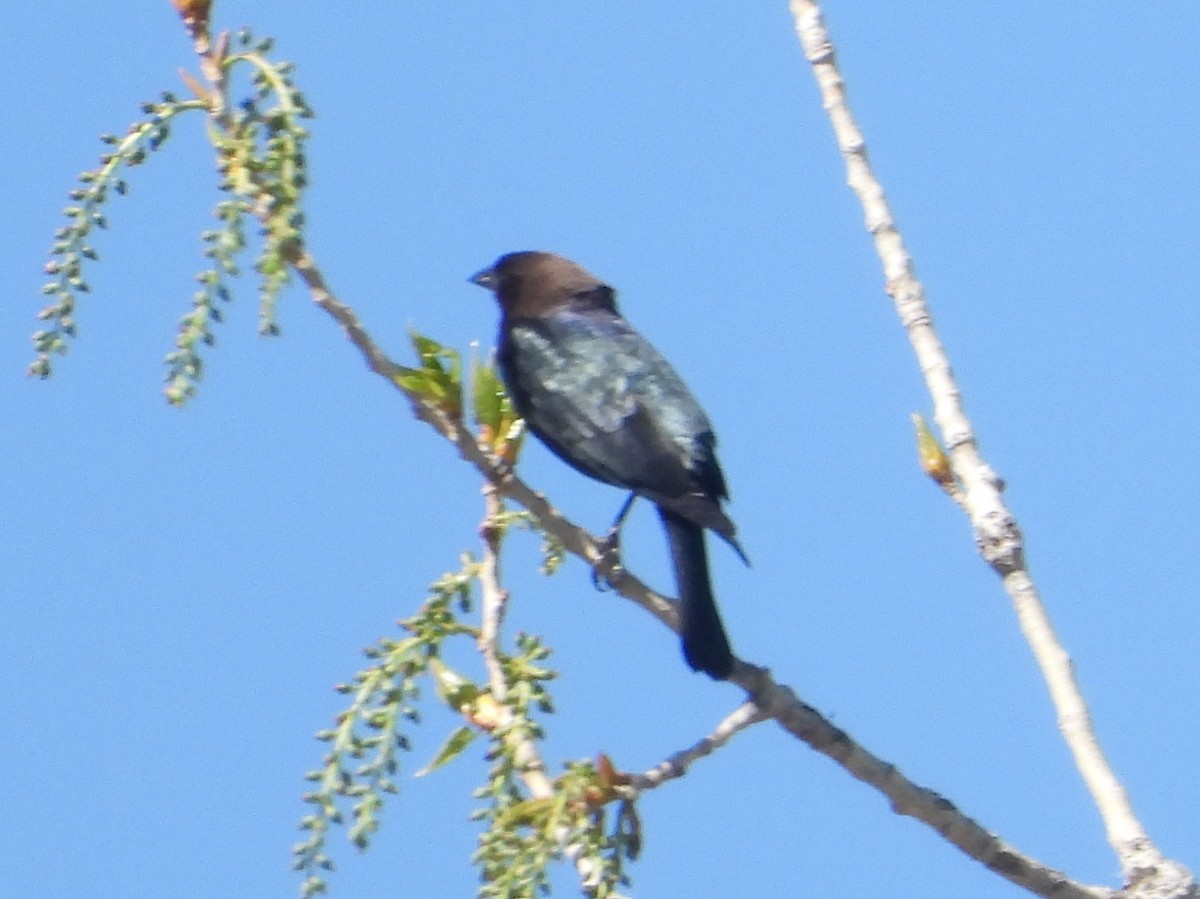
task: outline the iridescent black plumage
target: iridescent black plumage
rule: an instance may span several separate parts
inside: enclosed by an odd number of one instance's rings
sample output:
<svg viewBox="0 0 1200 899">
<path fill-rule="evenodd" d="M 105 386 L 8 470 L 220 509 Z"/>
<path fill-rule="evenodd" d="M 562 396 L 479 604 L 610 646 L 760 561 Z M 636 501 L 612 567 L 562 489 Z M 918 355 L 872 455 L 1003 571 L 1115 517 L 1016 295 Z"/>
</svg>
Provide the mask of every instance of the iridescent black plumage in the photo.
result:
<svg viewBox="0 0 1200 899">
<path fill-rule="evenodd" d="M 667 534 L 678 585 L 683 653 L 690 666 L 720 680 L 729 677 L 734 658 L 711 591 L 703 529 L 713 529 L 746 558 L 735 538 L 735 527 L 720 506 L 728 491 L 714 451 L 716 440 L 711 424 L 690 391 L 670 365 L 617 311 L 613 289 L 570 261 L 546 252 L 510 253 L 470 279 L 494 292 L 502 311 L 498 351 L 500 369 L 516 406 L 532 432 L 563 460 L 586 475 L 644 496 L 656 504 Z"/>
</svg>

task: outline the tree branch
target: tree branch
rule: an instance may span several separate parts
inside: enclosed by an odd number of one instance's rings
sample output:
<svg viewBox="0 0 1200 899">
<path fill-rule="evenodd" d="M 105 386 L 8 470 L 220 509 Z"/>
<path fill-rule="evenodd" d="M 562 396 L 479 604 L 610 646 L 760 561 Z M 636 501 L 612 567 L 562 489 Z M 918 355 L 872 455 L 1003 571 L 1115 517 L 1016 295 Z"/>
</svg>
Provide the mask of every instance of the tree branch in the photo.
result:
<svg viewBox="0 0 1200 899">
<path fill-rule="evenodd" d="M 837 763 L 855 778 L 875 788 L 887 797 L 894 812 L 924 822 L 950 843 L 1009 881 L 1047 899 L 1111 899 L 1116 893 L 1106 888 L 1083 885 L 1021 853 L 957 809 L 952 803 L 933 791 L 911 782 L 893 765 L 875 756 L 797 697 L 790 688 L 776 683 L 765 670 L 760 670 L 751 692 L 758 706 L 785 730 Z"/>
<path fill-rule="evenodd" d="M 1024 855 L 980 826 L 941 796 L 906 779 L 899 770 L 860 747 L 845 733 L 797 698 L 789 688 L 777 684 L 766 669 L 738 660 L 730 680 L 745 689 L 752 700 L 723 722 L 711 736 L 638 778 L 647 787 L 683 773 L 674 766 L 686 767 L 758 720 L 775 719 L 784 729 L 888 797 L 894 811 L 926 823 L 954 845 L 1013 882 L 1049 899 L 1110 899 L 1112 890 L 1082 885 Z M 637 603 L 674 631 L 679 629 L 675 603 L 661 596 L 615 562 L 603 543 L 559 513 L 542 494 L 534 490 L 483 449 L 469 430 L 436 406 L 403 389 L 393 376 L 403 368 L 388 358 L 362 326 L 352 309 L 332 294 L 309 254 L 297 243 L 294 265 L 309 288 L 313 301 L 338 322 L 371 369 L 405 394 L 416 417 L 432 426 L 456 447 L 460 456 L 475 467 L 494 488 L 528 509 L 543 530 L 572 554 L 581 559 L 621 595 Z M 501 608 L 498 599 L 491 606 Z"/>
<path fill-rule="evenodd" d="M 1141 827 L 1124 790 L 1102 752 L 1068 655 L 1058 641 L 1026 566 L 1022 531 L 1002 498 L 1003 482 L 983 460 L 945 350 L 935 331 L 922 286 L 893 217 L 884 192 L 869 163 L 865 139 L 847 103 L 845 84 L 818 5 L 814 0 L 790 0 L 796 30 L 812 69 L 846 166 L 848 184 L 859 200 L 886 277 L 887 288 L 915 353 L 934 406 L 934 415 L 961 490 L 961 503 L 970 520 L 981 555 L 1000 577 L 1049 689 L 1057 713 L 1060 730 L 1104 822 L 1107 837 L 1122 867 L 1127 888 L 1163 896 L 1197 895 L 1197 884 L 1185 868 L 1164 858 Z"/>
<path fill-rule="evenodd" d="M 500 530 L 494 523 L 502 510 L 501 500 L 494 486 L 488 483 L 483 489 L 486 513 L 481 529 L 484 549 L 478 572 L 482 601 L 479 647 L 488 673 L 488 684 L 492 695 L 503 708 L 507 700 L 507 683 L 499 655 L 499 633 L 508 602 L 508 593 L 501 585 L 499 573 L 499 550 Z M 523 740 L 512 747 L 515 766 L 533 797 L 546 798 L 554 795 L 553 783 L 546 773 L 545 765 L 532 741 Z"/>
<path fill-rule="evenodd" d="M 502 498 L 495 483 L 488 480 L 482 490 L 485 500 L 486 514 L 480 529 L 484 547 L 478 573 L 482 602 L 479 644 L 488 674 L 489 689 L 501 708 L 507 709 L 507 683 L 499 655 L 500 628 L 507 608 L 509 593 L 501 585 L 499 552 L 502 530 L 496 523 L 503 510 Z M 549 799 L 555 795 L 555 784 L 546 772 L 546 766 L 535 744 L 530 739 L 519 739 L 509 736 L 514 765 L 531 796 L 540 799 Z M 585 889 L 595 884 L 600 876 L 593 861 L 580 851 L 579 847 L 570 843 L 565 829 L 560 829 L 557 835 L 563 845 L 563 851 L 572 861 Z"/>
<path fill-rule="evenodd" d="M 736 734 L 764 720 L 768 717 L 758 705 L 747 701 L 719 723 L 712 733 L 687 749 L 675 753 L 641 775 L 631 775 L 629 786 L 639 792 L 655 788 L 671 780 L 684 776 L 693 763 L 711 754 L 731 740 Z"/>
<path fill-rule="evenodd" d="M 1001 482 L 981 460 L 945 355 L 935 335 L 922 292 L 879 185 L 870 172 L 862 137 L 846 105 L 844 88 L 816 3 L 791 0 L 797 26 L 846 159 L 850 183 L 862 200 L 892 294 L 934 398 L 935 411 L 983 556 L 1002 575 L 1050 682 L 1064 731 L 1098 800 L 1130 883 L 1142 877 L 1162 885 L 1167 866 L 1141 830 L 1096 744 L 1066 656 L 1057 645 L 1025 570 L 1019 529 L 1000 498 Z M 730 680 L 747 690 L 752 698 L 695 747 L 677 754 L 638 779 L 648 787 L 680 774 L 692 762 L 708 754 L 740 730 L 768 717 L 779 721 L 780 726 L 888 797 L 895 812 L 926 822 L 953 844 L 1013 882 L 1054 899 L 1104 899 L 1112 891 L 1079 885 L 1014 850 L 936 794 L 905 779 L 896 768 L 872 755 L 772 678 L 767 670 L 738 660 Z M 485 611 L 481 644 L 493 694 L 502 703 L 506 688 L 495 645 L 508 596 L 500 586 L 494 519 L 503 493 L 528 509 L 541 528 L 618 590 L 674 630 L 679 630 L 675 606 L 618 565 L 602 543 L 561 515 L 546 500 L 485 451 L 458 418 L 403 387 L 398 378 L 404 371 L 375 344 L 351 308 L 333 294 L 298 232 L 280 241 L 279 254 L 303 280 L 315 304 L 337 321 L 370 368 L 406 395 L 415 416 L 443 435 L 485 477 L 488 514 L 484 524 L 485 557 L 481 567 Z M 206 34 L 206 4 L 200 0 L 188 19 L 209 91 L 210 116 L 218 130 L 227 124 L 221 59 L 224 53 L 224 37 L 211 47 Z M 533 745 L 515 746 L 526 785 L 535 796 L 552 796 L 554 788 Z M 270 226 L 270 193 L 262 185 L 253 213 Z M 590 877 L 585 865 L 579 869 L 586 886 Z"/>
</svg>

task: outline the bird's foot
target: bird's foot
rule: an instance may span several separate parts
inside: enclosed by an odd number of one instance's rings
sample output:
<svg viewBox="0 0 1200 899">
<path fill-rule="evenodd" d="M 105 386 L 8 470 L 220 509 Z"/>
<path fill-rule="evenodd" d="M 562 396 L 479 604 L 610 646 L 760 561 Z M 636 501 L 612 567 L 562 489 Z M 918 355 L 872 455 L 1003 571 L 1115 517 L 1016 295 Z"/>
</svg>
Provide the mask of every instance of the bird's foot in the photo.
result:
<svg viewBox="0 0 1200 899">
<path fill-rule="evenodd" d="M 614 526 L 605 536 L 597 540 L 597 547 L 599 551 L 599 557 L 592 569 L 591 577 L 595 590 L 606 591 L 614 587 L 614 579 L 622 569 L 620 546 L 620 526 Z"/>
</svg>

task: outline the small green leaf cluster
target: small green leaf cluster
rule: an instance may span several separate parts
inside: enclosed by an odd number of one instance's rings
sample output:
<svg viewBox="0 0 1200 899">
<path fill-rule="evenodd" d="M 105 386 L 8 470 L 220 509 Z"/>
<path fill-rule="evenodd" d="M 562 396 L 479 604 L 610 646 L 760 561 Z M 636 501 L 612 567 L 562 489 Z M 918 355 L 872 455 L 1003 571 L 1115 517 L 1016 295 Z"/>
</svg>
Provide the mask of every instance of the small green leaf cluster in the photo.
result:
<svg viewBox="0 0 1200 899">
<path fill-rule="evenodd" d="M 112 194 L 125 195 L 130 187 L 121 176 L 122 169 L 138 166 L 163 146 L 170 136 L 173 118 L 185 112 L 205 108 L 200 100 L 179 100 L 170 93 L 164 93 L 158 102 L 147 102 L 141 107 L 145 118 L 130 125 L 123 137 L 110 134 L 102 135 L 100 140 L 110 148 L 100 158 L 99 167 L 79 174 L 80 185 L 69 193 L 70 204 L 63 211 L 69 222 L 57 230 L 45 272 L 53 278 L 42 286 L 42 293 L 54 300 L 38 312 L 38 318 L 48 325 L 32 335 L 36 356 L 28 369 L 29 375 L 45 378 L 53 373 L 53 356 L 65 354 L 68 340 L 77 334 L 76 309 L 78 295 L 91 290 L 84 276 L 84 265 L 100 257 L 91 242 L 92 230 L 107 228 L 107 220 L 103 209 Z"/>
<path fill-rule="evenodd" d="M 485 362 L 473 357 L 471 369 L 471 388 L 472 412 L 478 440 L 499 460 L 509 466 L 515 465 L 525 434 L 524 424 L 504 386 L 494 360 Z M 418 367 L 399 367 L 393 378 L 400 387 L 437 408 L 455 422 L 461 422 L 463 417 L 463 361 L 459 352 L 415 331 L 410 331 L 410 339 L 419 361 Z M 547 557 L 552 554 L 548 546 Z"/>
<path fill-rule="evenodd" d="M 416 368 L 400 367 L 394 379 L 399 386 L 439 409 L 454 421 L 462 421 L 462 360 L 459 352 L 417 332 L 410 330 L 410 338 L 420 364 Z"/>
<path fill-rule="evenodd" d="M 587 761 L 568 764 L 567 771 L 559 780 L 555 808 L 561 817 L 554 825 L 566 832 L 565 841 L 584 861 L 588 874 L 583 885 L 587 893 L 595 899 L 617 899 L 619 887 L 628 885 L 629 879 L 624 869 L 624 860 L 636 860 L 641 850 L 641 825 L 633 798 L 618 797 L 609 779 L 612 773 Z M 608 810 L 613 799 L 617 802 L 610 829 L 608 823 Z"/>
<path fill-rule="evenodd" d="M 85 263 L 99 258 L 89 239 L 93 230 L 108 224 L 101 208 L 112 193 L 125 194 L 129 186 L 119 175 L 123 169 L 139 165 L 168 140 L 174 118 L 183 112 L 202 111 L 208 113 L 208 136 L 216 151 L 221 190 L 231 195 L 215 207 L 217 227 L 202 234 L 209 266 L 197 275 L 198 288 L 176 334 L 175 347 L 166 357 L 165 395 L 170 403 L 180 406 L 194 395 L 203 373 L 202 347 L 214 344 L 213 324 L 221 321 L 220 305 L 230 297 L 226 279 L 240 273 L 236 258 L 247 247 L 245 218 L 252 215 L 261 225 L 261 247 L 254 265 L 259 277 L 259 333 L 277 335 L 276 304 L 301 245 L 304 220 L 300 202 L 308 182 L 305 149 L 308 133 L 302 123 L 314 114 L 291 78 L 292 64 L 267 58 L 274 44 L 243 30 L 230 43 L 224 35 L 204 58 L 211 83 L 202 84 L 186 72 L 183 79 L 197 96 L 184 101 L 165 93 L 159 102 L 142 105 L 146 118 L 131 125 L 124 137 L 105 135 L 101 139 L 112 148 L 100 158 L 100 166 L 80 175 L 81 186 L 70 193 L 72 204 L 63 211 L 70 222 L 56 232 L 46 272 L 53 277 L 42 289 L 53 301 L 39 312 L 39 319 L 49 325 L 33 334 L 36 355 L 28 373 L 44 378 L 52 374 L 54 356 L 66 353 L 69 338 L 75 337 L 77 296 L 90 290 L 84 275 Z M 249 73 L 248 95 L 240 102 L 230 102 L 230 86 L 243 70 Z"/>
<path fill-rule="evenodd" d="M 254 66 L 253 94 L 233 116 L 233 124 L 227 136 L 233 140 L 218 147 L 222 160 L 238 159 L 230 169 L 223 169 L 224 187 L 238 184 L 248 174 L 256 190 L 255 194 L 264 222 L 264 245 L 255 266 L 261 278 L 259 332 L 272 335 L 279 333 L 274 311 L 276 299 L 288 280 L 290 252 L 300 239 L 305 219 L 299 205 L 308 182 L 305 145 L 309 134 L 302 122 L 315 116 L 291 78 L 293 66 L 287 62 L 271 63 L 266 57 L 274 44 L 269 38 L 256 42 L 247 30 L 237 37 L 244 52 L 232 54 L 225 62 L 229 68 L 244 60 Z M 256 148 L 259 152 L 242 155 L 248 145 Z M 246 171 L 233 171 L 240 164 Z"/>
<path fill-rule="evenodd" d="M 230 302 L 231 296 L 224 278 L 240 273 L 234 257 L 245 245 L 243 218 L 251 209 L 243 198 L 231 198 L 218 204 L 215 214 L 222 227 L 201 233 L 206 246 L 205 255 L 213 260 L 213 265 L 195 276 L 200 287 L 194 295 L 192 309 L 182 318 L 176 337 L 176 348 L 164 358 L 167 365 L 165 396 L 174 405 L 181 405 L 193 396 L 203 373 L 203 361 L 198 351 L 200 345 L 212 346 L 216 341 L 210 325 L 224 320 L 219 304 Z"/>
<path fill-rule="evenodd" d="M 406 633 L 400 639 L 384 639 L 366 651 L 371 664 L 338 690 L 351 697 L 351 705 L 336 717 L 334 726 L 316 735 L 329 746 L 321 767 L 306 776 L 315 786 L 304 798 L 313 810 L 300 821 L 307 838 L 293 848 L 295 867 L 306 875 L 300 892 L 305 899 L 327 891 L 325 873 L 334 867 L 326 845 L 331 827 L 348 824 L 349 840 L 360 850 L 369 849 L 386 796 L 397 792 L 400 751 L 410 749 L 409 727 L 420 722 L 419 702 L 430 680 L 438 701 L 462 716 L 465 722 L 452 730 L 418 776 L 423 776 L 459 758 L 482 734 L 488 738 L 488 780 L 475 794 L 486 802 L 471 817 L 488 823 L 473 861 L 481 868 L 480 897 L 521 897 L 548 890 L 548 867 L 569 852 L 589 873 L 584 886 L 591 896 L 616 897 L 616 886 L 625 882 L 621 860 L 632 856 L 629 821 L 637 821 L 630 802 L 622 801 L 614 828 L 606 828 L 606 806 L 619 797 L 611 766 L 574 765 L 558 780 L 554 797 L 531 799 L 522 778 L 544 733 L 535 716 L 554 712 L 548 684 L 557 674 L 545 664 L 551 651 L 532 635 L 518 634 L 513 654 L 493 647 L 503 684 L 501 693 L 451 668 L 445 661 L 449 642 L 464 638 L 475 648 L 481 636 L 481 627 L 462 618 L 471 612 L 476 583 L 485 572 L 481 562 L 463 552 L 458 569 L 445 574 L 430 586 L 430 594 L 415 615 L 399 623 Z M 523 514 L 501 509 L 488 522 L 489 543 L 498 547 L 511 527 L 528 525 Z M 426 360 L 447 360 L 428 343 Z"/>
<path fill-rule="evenodd" d="M 480 441 L 487 445 L 493 454 L 509 465 L 514 465 L 520 450 L 525 432 L 524 423 L 517 412 L 500 376 L 494 359 L 487 363 L 483 363 L 476 359 L 472 368 L 474 410 Z"/>
<path fill-rule="evenodd" d="M 506 720 L 491 732 L 492 744 L 488 754 L 491 765 L 486 783 L 476 791 L 476 796 L 488 802 L 471 816 L 489 823 L 472 860 L 480 867 L 482 882 L 479 897 L 515 899 L 549 891 L 548 870 L 550 864 L 561 857 L 561 845 L 555 832 L 528 826 L 537 819 L 541 807 L 555 802 L 557 798 L 527 799 L 521 779 L 522 769 L 515 747 L 536 742 L 543 736 L 542 728 L 532 716 L 535 711 L 551 713 L 554 707 L 544 684 L 555 675 L 542 665 L 549 652 L 535 637 L 523 634 L 518 637 L 519 654 L 503 660 L 509 714 Z"/>
<path fill-rule="evenodd" d="M 400 623 L 408 635 L 398 639 L 384 639 L 364 652 L 373 663 L 337 690 L 352 697 L 351 706 L 337 716 L 334 727 L 317 733 L 318 739 L 330 745 L 322 766 L 306 776 L 316 787 L 303 798 L 316 809 L 300 821 L 309 837 L 294 847 L 295 868 L 307 874 L 301 893 L 305 897 L 316 895 L 327 889 L 322 872 L 334 868 L 326 849 L 326 837 L 331 826 L 345 823 L 342 806 L 349 803 L 352 822 L 348 831 L 352 844 L 365 850 L 379 825 L 378 815 L 385 795 L 398 792 L 394 778 L 399 768 L 399 752 L 410 748 L 410 740 L 403 727 L 420 722 L 416 703 L 420 697 L 421 679 L 429 675 L 447 639 L 458 636 L 478 637 L 478 628 L 459 621 L 458 614 L 471 610 L 471 588 L 479 565 L 464 553 L 460 570 L 447 573 L 431 586 L 431 594 L 414 616 Z"/>
<path fill-rule="evenodd" d="M 218 226 L 201 234 L 211 265 L 196 276 L 200 286 L 193 298 L 192 308 L 181 320 L 174 349 L 166 358 L 167 367 L 165 395 L 172 404 L 181 405 L 194 396 L 203 371 L 200 347 L 214 343 L 210 323 L 222 320 L 217 302 L 230 299 L 226 279 L 241 273 L 235 258 L 246 248 L 245 219 L 251 215 L 261 223 L 262 244 L 254 267 L 259 276 L 259 334 L 275 337 L 280 331 L 276 316 L 277 299 L 290 278 L 290 261 L 300 244 L 304 218 L 300 203 L 307 183 L 305 143 L 309 135 L 302 122 L 314 114 L 291 80 L 292 64 L 272 61 L 266 55 L 274 45 L 270 39 L 257 40 L 245 29 L 236 36 L 232 50 L 219 58 L 226 85 L 241 67 L 250 67 L 252 87 L 250 97 L 232 108 L 225 96 L 212 101 L 210 138 L 216 150 L 221 189 L 232 196 L 218 203 L 214 212 Z"/>
<path fill-rule="evenodd" d="M 554 783 L 553 796 L 526 799 L 520 786 L 520 757 L 507 749 L 513 740 L 540 739 L 541 731 L 518 702 L 507 728 L 493 733 L 492 766 L 488 783 L 475 794 L 491 803 L 475 812 L 475 816 L 490 823 L 474 855 L 482 876 L 480 899 L 529 899 L 550 893 L 550 865 L 570 855 L 581 874 L 584 892 L 596 899 L 617 899 L 619 888 L 630 883 L 624 869 L 625 859 L 636 858 L 641 848 L 641 828 L 632 798 L 620 797 L 613 785 L 611 764 L 598 767 L 589 762 L 569 762 L 564 773 Z M 528 639 L 513 675 L 524 678 L 514 684 L 541 711 L 550 711 L 538 686 L 541 648 L 535 640 Z M 608 804 L 618 799 L 612 827 L 608 827 Z"/>
<path fill-rule="evenodd" d="M 541 550 L 542 554 L 541 573 L 548 576 L 555 575 L 567 558 L 567 552 L 563 544 L 550 533 L 541 527 L 532 513 L 524 509 L 506 509 L 493 519 L 494 523 L 505 528 L 515 527 L 539 534 L 542 540 Z"/>
</svg>

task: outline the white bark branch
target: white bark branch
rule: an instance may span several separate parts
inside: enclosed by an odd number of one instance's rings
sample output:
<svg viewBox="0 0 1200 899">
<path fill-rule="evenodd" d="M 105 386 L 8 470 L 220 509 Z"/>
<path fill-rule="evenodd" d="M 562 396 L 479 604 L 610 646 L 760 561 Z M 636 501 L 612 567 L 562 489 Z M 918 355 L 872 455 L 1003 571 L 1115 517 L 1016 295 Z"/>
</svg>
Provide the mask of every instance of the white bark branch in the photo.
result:
<svg viewBox="0 0 1200 899">
<path fill-rule="evenodd" d="M 1127 888 L 1145 891 L 1145 895 L 1196 895 L 1196 882 L 1182 866 L 1164 859 L 1142 828 L 1124 790 L 1102 752 L 1068 655 L 1057 639 L 1026 566 L 1022 532 L 1002 498 L 1003 483 L 983 460 L 947 356 L 935 330 L 923 289 L 889 207 L 884 190 L 870 167 L 865 139 L 847 103 L 845 85 L 818 4 L 812 0 L 790 0 L 797 32 L 812 69 L 846 167 L 848 184 L 859 200 L 885 274 L 887 289 L 915 353 L 934 406 L 934 419 L 940 429 L 982 557 L 1000 576 L 1045 679 L 1058 716 L 1059 728 L 1102 818 L 1108 839 L 1122 867 Z"/>
<path fill-rule="evenodd" d="M 501 511 L 501 501 L 495 487 L 489 483 L 483 490 L 487 512 L 480 529 L 484 548 L 478 571 L 481 596 L 481 628 L 478 643 L 487 669 L 489 690 L 501 708 L 507 709 L 507 684 L 499 654 L 500 629 L 508 604 L 508 592 L 502 588 L 499 571 L 499 531 L 494 522 Z M 516 769 L 533 797 L 546 798 L 554 795 L 554 784 L 546 772 L 545 765 L 532 741 L 510 737 L 510 748 Z"/>
<path fill-rule="evenodd" d="M 502 510 L 502 501 L 496 485 L 489 481 L 483 488 L 486 512 L 480 531 L 484 548 L 479 568 L 481 599 L 481 626 L 479 645 L 488 673 L 489 689 L 501 708 L 507 712 L 507 684 L 500 658 L 499 642 L 501 625 L 507 608 L 509 593 L 502 586 L 500 575 L 499 544 L 502 538 L 500 529 L 495 523 Z M 532 797 L 546 799 L 555 796 L 555 785 L 547 773 L 543 759 L 532 740 L 517 737 L 511 734 L 507 737 L 515 768 Z M 557 835 L 562 843 L 564 852 L 572 861 L 585 888 L 598 882 L 599 876 L 594 863 L 580 851 L 579 847 L 569 844 L 566 830 L 561 828 Z"/>
</svg>

